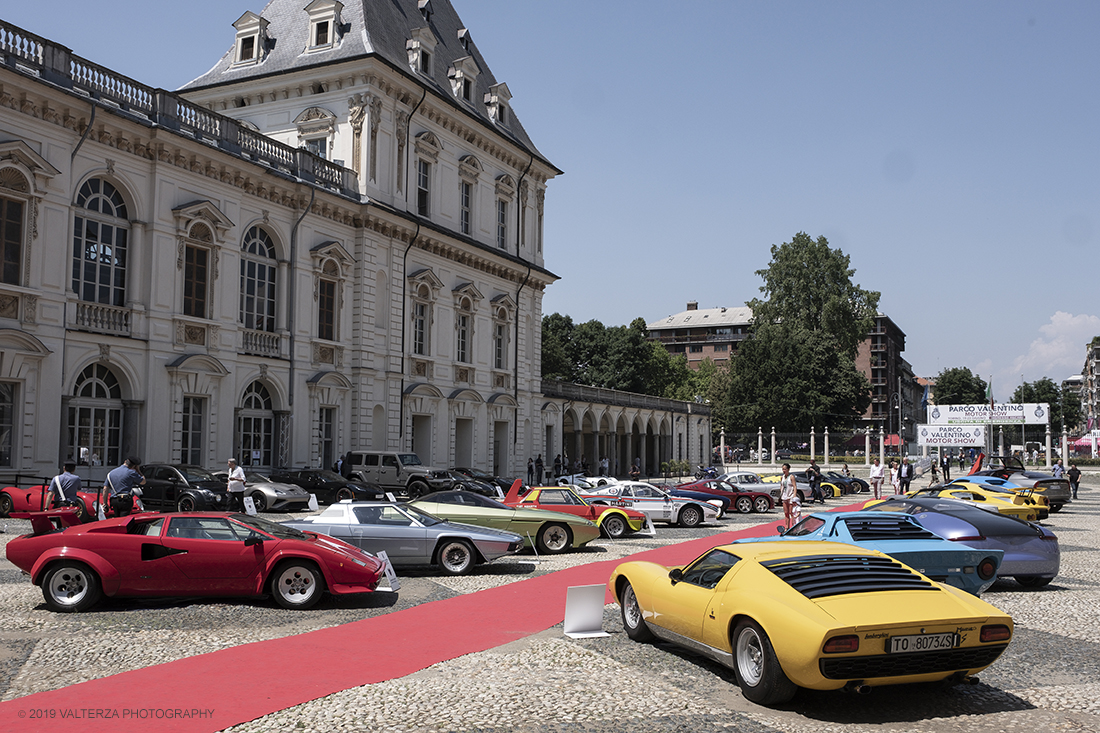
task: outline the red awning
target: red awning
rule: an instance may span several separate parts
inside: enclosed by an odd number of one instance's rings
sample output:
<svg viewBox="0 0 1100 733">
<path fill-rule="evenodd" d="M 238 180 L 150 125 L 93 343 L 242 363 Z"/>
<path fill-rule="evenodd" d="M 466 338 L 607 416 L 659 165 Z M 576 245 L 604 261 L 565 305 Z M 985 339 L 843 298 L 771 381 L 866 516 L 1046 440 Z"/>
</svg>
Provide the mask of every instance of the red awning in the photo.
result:
<svg viewBox="0 0 1100 733">
<path fill-rule="evenodd" d="M 884 437 L 884 445 L 888 447 L 898 447 L 901 443 L 899 436 L 896 434 L 889 434 Z"/>
</svg>

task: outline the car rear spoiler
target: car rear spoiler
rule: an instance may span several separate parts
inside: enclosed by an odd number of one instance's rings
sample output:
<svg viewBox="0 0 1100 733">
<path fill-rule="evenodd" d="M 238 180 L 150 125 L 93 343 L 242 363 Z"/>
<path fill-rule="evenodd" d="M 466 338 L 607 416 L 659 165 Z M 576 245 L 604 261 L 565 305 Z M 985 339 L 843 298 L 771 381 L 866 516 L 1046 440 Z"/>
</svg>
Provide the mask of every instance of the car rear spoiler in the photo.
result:
<svg viewBox="0 0 1100 733">
<path fill-rule="evenodd" d="M 70 507 L 65 507 L 38 512 L 10 512 L 9 517 L 17 519 L 30 519 L 34 536 L 46 534 L 61 530 L 71 526 L 78 526 L 82 523 L 76 508 Z"/>
<path fill-rule="evenodd" d="M 508 504 L 519 502 L 519 494 L 522 486 L 522 482 L 520 479 L 516 479 L 512 484 L 503 502 L 503 503 Z"/>
</svg>

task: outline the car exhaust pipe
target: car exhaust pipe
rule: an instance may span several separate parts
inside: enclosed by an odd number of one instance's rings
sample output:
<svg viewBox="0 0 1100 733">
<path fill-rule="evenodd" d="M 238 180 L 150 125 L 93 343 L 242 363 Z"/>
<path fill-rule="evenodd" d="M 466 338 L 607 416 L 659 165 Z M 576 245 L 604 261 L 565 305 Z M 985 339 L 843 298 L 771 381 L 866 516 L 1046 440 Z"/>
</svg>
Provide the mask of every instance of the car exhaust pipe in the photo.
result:
<svg viewBox="0 0 1100 733">
<path fill-rule="evenodd" d="M 863 681 L 851 681 L 845 685 L 844 690 L 847 692 L 862 695 L 870 694 L 873 688 L 870 686 L 863 683 Z"/>
</svg>

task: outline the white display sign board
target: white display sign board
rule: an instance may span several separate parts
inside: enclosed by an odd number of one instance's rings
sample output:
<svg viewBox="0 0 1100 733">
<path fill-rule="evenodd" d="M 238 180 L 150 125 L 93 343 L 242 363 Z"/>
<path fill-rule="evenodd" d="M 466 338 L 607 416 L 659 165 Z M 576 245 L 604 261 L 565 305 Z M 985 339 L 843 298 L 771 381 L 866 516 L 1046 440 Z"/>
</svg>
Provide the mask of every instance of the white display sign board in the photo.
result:
<svg viewBox="0 0 1100 733">
<path fill-rule="evenodd" d="M 377 590 L 396 592 L 400 589 L 400 582 L 395 572 L 394 568 L 385 551 L 379 551 L 375 556 L 384 563 L 384 572 L 389 584 L 388 589 L 384 587 L 377 588 Z"/>
<path fill-rule="evenodd" d="M 959 447 L 982 446 L 985 442 L 985 426 L 981 425 L 917 425 L 918 445 L 927 446 Z"/>
<path fill-rule="evenodd" d="M 995 404 L 991 409 L 990 404 L 960 405 L 929 405 L 928 410 L 928 424 L 933 425 L 1023 424 L 1030 425 L 1047 425 L 1050 420 L 1049 403 L 1034 403 L 1012 404 Z"/>
</svg>

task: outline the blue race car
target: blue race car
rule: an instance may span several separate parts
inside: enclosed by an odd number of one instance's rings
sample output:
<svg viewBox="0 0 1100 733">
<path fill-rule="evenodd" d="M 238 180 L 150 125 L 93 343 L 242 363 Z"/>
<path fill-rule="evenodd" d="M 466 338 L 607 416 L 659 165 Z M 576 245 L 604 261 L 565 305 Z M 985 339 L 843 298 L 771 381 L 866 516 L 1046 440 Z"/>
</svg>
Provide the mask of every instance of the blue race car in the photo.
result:
<svg viewBox="0 0 1100 733">
<path fill-rule="evenodd" d="M 779 536 L 739 540 L 739 542 L 773 541 L 777 539 L 820 540 L 841 542 L 877 550 L 889 555 L 930 578 L 978 595 L 994 583 L 1004 552 L 996 549 L 974 549 L 940 537 L 922 526 L 906 513 L 860 512 L 828 512 L 811 514 Z"/>
</svg>

